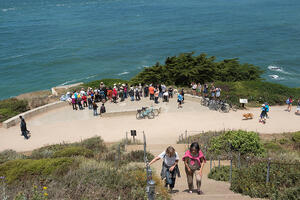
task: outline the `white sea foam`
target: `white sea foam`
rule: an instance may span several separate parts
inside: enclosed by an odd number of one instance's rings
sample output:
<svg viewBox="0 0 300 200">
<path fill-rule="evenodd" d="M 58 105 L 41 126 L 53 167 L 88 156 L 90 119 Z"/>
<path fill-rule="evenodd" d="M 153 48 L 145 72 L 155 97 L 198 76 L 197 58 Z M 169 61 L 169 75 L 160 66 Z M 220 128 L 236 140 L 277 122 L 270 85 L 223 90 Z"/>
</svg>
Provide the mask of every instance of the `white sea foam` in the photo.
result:
<svg viewBox="0 0 300 200">
<path fill-rule="evenodd" d="M 125 75 L 130 73 L 126 71 L 118 74 L 116 75 L 120 76 Z"/>
<path fill-rule="evenodd" d="M 283 69 L 284 68 L 274 65 L 269 65 L 268 68 L 270 71 L 274 71 L 286 74 L 291 74 L 287 72 Z"/>
<path fill-rule="evenodd" d="M 94 75 L 92 75 L 85 78 L 86 80 L 87 78 L 87 80 L 92 78 L 96 76 L 96 74 Z"/>
<path fill-rule="evenodd" d="M 275 80 L 282 80 L 285 79 L 277 75 L 270 75 L 268 76 Z"/>
<path fill-rule="evenodd" d="M 4 12 L 15 10 L 15 8 L 6 8 L 1 10 L 3 11 Z"/>
<path fill-rule="evenodd" d="M 65 83 L 60 84 L 60 86 L 68 85 L 69 83 L 73 83 L 80 80 L 76 79 L 74 79 L 74 80 L 63 82 Z"/>
<path fill-rule="evenodd" d="M 56 4 L 57 7 L 64 7 L 66 5 L 64 4 Z"/>
</svg>

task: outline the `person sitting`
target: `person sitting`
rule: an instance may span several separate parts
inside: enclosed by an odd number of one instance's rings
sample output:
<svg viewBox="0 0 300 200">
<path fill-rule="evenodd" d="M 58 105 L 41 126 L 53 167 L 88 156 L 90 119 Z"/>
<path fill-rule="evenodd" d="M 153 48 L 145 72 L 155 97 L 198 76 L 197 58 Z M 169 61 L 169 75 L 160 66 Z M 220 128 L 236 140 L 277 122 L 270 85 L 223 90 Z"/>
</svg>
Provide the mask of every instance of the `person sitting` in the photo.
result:
<svg viewBox="0 0 300 200">
<path fill-rule="evenodd" d="M 106 109 L 104 104 L 104 102 L 100 108 L 100 115 L 103 115 L 101 114 L 106 113 Z"/>
</svg>

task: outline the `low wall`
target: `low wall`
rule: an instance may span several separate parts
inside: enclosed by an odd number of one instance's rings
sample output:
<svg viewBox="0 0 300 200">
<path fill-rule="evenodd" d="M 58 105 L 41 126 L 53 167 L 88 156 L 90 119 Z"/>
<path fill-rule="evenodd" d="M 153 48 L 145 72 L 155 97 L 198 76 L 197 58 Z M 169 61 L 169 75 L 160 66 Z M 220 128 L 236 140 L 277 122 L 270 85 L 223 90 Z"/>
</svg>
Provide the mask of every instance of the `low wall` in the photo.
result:
<svg viewBox="0 0 300 200">
<path fill-rule="evenodd" d="M 19 116 L 23 116 L 24 119 L 28 119 L 29 118 L 37 115 L 44 112 L 67 105 L 67 103 L 62 101 L 58 101 L 58 102 L 51 103 L 46 105 L 35 108 L 26 112 L 22 113 L 7 120 L 2 123 L 4 124 L 2 124 L 4 128 L 8 128 L 14 126 L 20 122 Z"/>
<path fill-rule="evenodd" d="M 192 102 L 197 102 L 201 103 L 202 99 L 202 97 L 190 95 L 191 94 L 185 94 L 184 96 L 185 100 L 194 101 Z"/>
</svg>

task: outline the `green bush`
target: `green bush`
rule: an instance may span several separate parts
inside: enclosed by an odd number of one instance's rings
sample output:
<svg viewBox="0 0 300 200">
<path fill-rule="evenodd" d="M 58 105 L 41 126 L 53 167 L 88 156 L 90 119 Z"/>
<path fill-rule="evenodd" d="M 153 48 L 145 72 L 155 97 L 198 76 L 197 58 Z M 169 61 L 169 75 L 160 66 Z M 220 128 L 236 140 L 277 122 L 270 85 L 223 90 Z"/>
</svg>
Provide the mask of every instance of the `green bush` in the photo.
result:
<svg viewBox="0 0 300 200">
<path fill-rule="evenodd" d="M 23 178 L 27 179 L 31 177 L 33 178 L 37 176 L 42 176 L 57 175 L 61 175 L 67 172 L 72 166 L 72 168 L 76 166 L 76 164 L 72 158 L 54 158 L 52 159 L 48 159 L 34 160 L 28 159 L 18 160 L 14 160 L 8 161 L 0 165 L 0 172 L 1 176 L 5 176 L 8 183 L 12 183 L 18 180 L 22 181 Z"/>
<path fill-rule="evenodd" d="M 249 105 L 259 106 L 263 103 L 267 102 L 271 105 L 281 105 L 285 104 L 287 97 L 292 96 L 296 99 L 300 98 L 300 88 L 290 88 L 286 86 L 274 83 L 267 82 L 258 80 L 254 81 L 250 81 L 228 82 L 220 82 L 218 81 L 215 83 L 216 87 L 220 87 L 222 90 L 221 94 L 221 98 L 226 100 L 234 104 L 239 105 L 239 98 L 248 99 Z"/>
<path fill-rule="evenodd" d="M 96 137 L 89 138 L 82 141 L 78 143 L 70 144 L 73 145 L 79 145 L 96 153 L 99 153 L 107 151 L 107 148 L 103 140 L 100 136 L 94 136 Z"/>
<path fill-rule="evenodd" d="M 295 187 L 299 187 L 300 183 L 300 165 L 289 165 L 285 163 L 279 164 L 271 164 L 270 169 L 270 182 L 266 185 L 267 163 L 258 163 L 250 166 L 250 167 L 241 169 L 236 172 L 236 175 L 232 182 L 231 187 L 233 191 L 237 192 L 254 197 L 276 199 L 280 199 L 284 200 L 287 198 L 278 198 L 282 195 L 279 194 L 285 194 L 281 196 L 290 195 L 290 189 Z"/>
<path fill-rule="evenodd" d="M 300 148 L 300 132 L 296 132 L 292 134 L 292 140 L 294 149 L 299 150 Z"/>
<path fill-rule="evenodd" d="M 165 61 L 164 66 L 159 63 L 151 67 L 144 68 L 142 72 L 141 72 L 131 79 L 132 82 L 136 84 L 141 83 L 155 83 L 153 84 L 161 83 L 165 83 L 169 85 L 185 86 L 189 86 L 191 82 L 198 82 L 202 83 L 216 81 L 216 80 L 223 81 L 231 81 L 254 80 L 259 80 L 260 76 L 263 72 L 259 67 L 248 64 L 240 64 L 238 59 L 227 59 L 220 62 L 216 62 L 216 57 L 209 57 L 205 54 L 201 54 L 197 56 L 192 55 L 195 53 L 183 53 L 178 56 L 168 57 Z"/>
<path fill-rule="evenodd" d="M 25 156 L 21 154 L 18 154 L 16 151 L 12 150 L 5 150 L 1 152 L 0 153 L 0 164 L 1 164 L 10 160 L 20 159 L 25 158 Z"/>
<path fill-rule="evenodd" d="M 29 110 L 28 103 L 27 101 L 23 100 L 18 100 L 14 98 L 9 98 L 11 99 L 0 100 L 0 122 L 2 122 L 10 118 L 26 111 Z"/>
<path fill-rule="evenodd" d="M 220 168 L 216 167 L 212 168 L 212 169 L 208 175 L 208 178 L 213 179 L 219 181 L 229 181 L 230 175 L 230 166 L 220 166 Z M 233 173 L 234 175 L 234 172 Z"/>
<path fill-rule="evenodd" d="M 264 149 L 262 145 L 259 137 L 257 133 L 239 130 L 237 131 L 228 131 L 222 134 L 221 135 L 211 139 L 209 146 L 209 152 L 218 155 L 222 155 L 223 153 L 234 152 L 239 152 L 242 154 L 241 155 L 250 153 L 256 155 L 262 154 L 264 151 Z"/>
<path fill-rule="evenodd" d="M 299 188 L 300 182 L 300 165 L 296 163 L 292 165 L 282 162 L 282 165 L 275 160 L 270 166 L 270 177 L 269 182 L 270 183 L 266 184 L 267 167 L 267 162 L 255 162 L 249 166 L 240 168 L 240 169 L 233 167 L 232 176 L 231 188 L 230 189 L 236 192 L 253 197 L 274 199 L 275 200 L 298 199 L 300 192 Z M 217 167 L 213 168 L 209 174 L 208 177 L 215 180 L 222 181 L 229 181 L 229 166 L 224 166 L 219 168 Z"/>
<path fill-rule="evenodd" d="M 31 154 L 30 158 L 34 159 L 49 158 L 53 157 L 53 154 L 57 151 L 63 150 L 63 149 L 68 147 L 70 145 L 68 144 L 56 144 L 54 145 L 50 145 L 46 146 L 33 150 L 32 154 Z"/>
<path fill-rule="evenodd" d="M 266 142 L 265 144 L 264 142 L 264 147 L 266 150 L 275 152 L 278 151 L 282 151 L 283 149 L 279 144 L 272 142 Z"/>
<path fill-rule="evenodd" d="M 71 146 L 55 152 L 53 155 L 54 158 L 61 157 L 66 157 L 83 156 L 89 158 L 93 157 L 94 155 L 93 151 L 90 150 L 82 147 L 72 146 Z"/>
<path fill-rule="evenodd" d="M 74 147 L 82 148 L 86 150 L 88 150 L 95 154 L 102 154 L 102 153 L 107 151 L 107 148 L 104 142 L 101 137 L 96 136 L 91 138 L 90 138 L 80 141 L 82 142 L 68 143 L 64 143 L 60 144 L 50 145 L 36 149 L 32 152 L 31 158 L 34 159 L 49 158 L 53 157 L 56 152 L 61 151 L 62 151 L 67 148 Z M 73 150 L 77 150 L 75 149 L 70 149 Z M 68 151 L 70 150 L 65 150 Z"/>
<path fill-rule="evenodd" d="M 127 154 L 126 155 L 126 160 L 128 160 L 130 162 L 144 162 L 144 151 L 142 150 L 135 150 L 137 151 L 132 151 Z M 154 155 L 148 152 L 146 152 L 146 156 L 149 162 L 150 161 L 154 158 Z"/>
</svg>

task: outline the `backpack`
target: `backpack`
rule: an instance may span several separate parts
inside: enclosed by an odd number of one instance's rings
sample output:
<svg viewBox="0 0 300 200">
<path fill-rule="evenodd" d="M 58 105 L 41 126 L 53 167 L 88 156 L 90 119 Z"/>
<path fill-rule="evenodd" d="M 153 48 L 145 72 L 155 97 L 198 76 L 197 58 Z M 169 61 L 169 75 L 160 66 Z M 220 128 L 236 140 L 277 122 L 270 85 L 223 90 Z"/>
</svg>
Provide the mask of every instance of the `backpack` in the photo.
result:
<svg viewBox="0 0 300 200">
<path fill-rule="evenodd" d="M 289 104 L 290 102 L 290 100 L 288 98 L 286 101 L 286 104 Z"/>
</svg>

